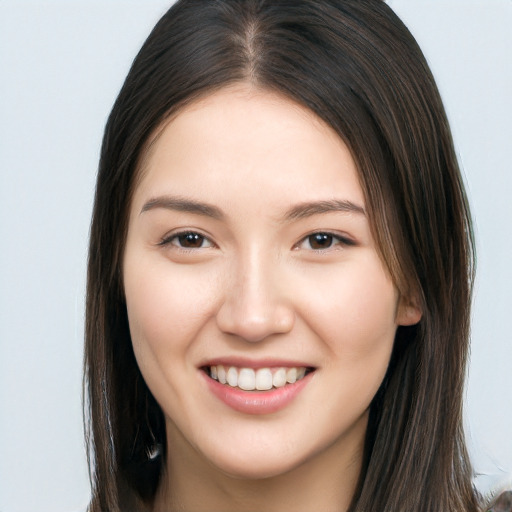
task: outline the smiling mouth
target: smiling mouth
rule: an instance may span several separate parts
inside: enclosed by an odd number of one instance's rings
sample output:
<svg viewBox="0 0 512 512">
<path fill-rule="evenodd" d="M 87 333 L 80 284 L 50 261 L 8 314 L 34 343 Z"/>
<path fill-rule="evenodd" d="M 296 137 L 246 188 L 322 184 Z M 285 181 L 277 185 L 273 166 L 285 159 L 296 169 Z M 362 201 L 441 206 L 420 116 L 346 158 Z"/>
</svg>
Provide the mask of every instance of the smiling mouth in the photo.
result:
<svg viewBox="0 0 512 512">
<path fill-rule="evenodd" d="M 257 369 L 231 366 L 217 365 L 203 367 L 203 371 L 211 378 L 223 384 L 246 391 L 265 391 L 284 387 L 289 384 L 293 384 L 302 379 L 308 374 L 315 370 L 310 367 L 291 367 L 263 368 Z"/>
</svg>

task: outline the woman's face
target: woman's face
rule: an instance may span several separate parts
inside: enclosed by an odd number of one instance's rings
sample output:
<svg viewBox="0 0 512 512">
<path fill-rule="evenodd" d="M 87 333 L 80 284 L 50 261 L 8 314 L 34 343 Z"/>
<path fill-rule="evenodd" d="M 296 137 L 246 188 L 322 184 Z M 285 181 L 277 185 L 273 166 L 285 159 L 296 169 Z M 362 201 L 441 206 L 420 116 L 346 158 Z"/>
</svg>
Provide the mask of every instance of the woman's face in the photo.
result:
<svg viewBox="0 0 512 512">
<path fill-rule="evenodd" d="M 395 287 L 376 250 L 365 211 L 364 196 L 351 154 L 335 132 L 308 110 L 280 96 L 239 86 L 219 91 L 185 108 L 166 125 L 148 154 L 132 203 L 123 265 L 124 285 L 133 347 L 142 374 L 164 412 L 169 446 L 174 457 L 240 477 L 259 478 L 282 474 L 306 463 L 351 464 L 360 459 L 370 403 L 386 373 L 397 325 L 416 323 L 420 313 L 401 306 Z"/>
</svg>

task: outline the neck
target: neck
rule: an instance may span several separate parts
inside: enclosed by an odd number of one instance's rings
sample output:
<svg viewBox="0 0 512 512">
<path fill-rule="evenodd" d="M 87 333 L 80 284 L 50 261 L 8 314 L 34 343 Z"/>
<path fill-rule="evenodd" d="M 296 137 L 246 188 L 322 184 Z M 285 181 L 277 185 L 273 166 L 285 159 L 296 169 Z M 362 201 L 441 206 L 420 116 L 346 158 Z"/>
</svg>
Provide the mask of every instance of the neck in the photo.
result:
<svg viewBox="0 0 512 512">
<path fill-rule="evenodd" d="M 180 443 L 173 445 L 172 454 L 168 458 L 152 512 L 203 512 L 207 509 L 212 512 L 246 512 L 260 510 L 268 512 L 309 512 L 313 510 L 320 510 L 324 512 L 347 511 L 356 488 L 362 464 L 364 439 L 359 439 L 357 444 L 340 439 L 334 445 L 310 458 L 286 473 L 263 479 L 244 478 L 228 475 L 206 461 L 189 445 Z M 351 446 L 351 451 L 346 450 L 347 445 Z"/>
</svg>

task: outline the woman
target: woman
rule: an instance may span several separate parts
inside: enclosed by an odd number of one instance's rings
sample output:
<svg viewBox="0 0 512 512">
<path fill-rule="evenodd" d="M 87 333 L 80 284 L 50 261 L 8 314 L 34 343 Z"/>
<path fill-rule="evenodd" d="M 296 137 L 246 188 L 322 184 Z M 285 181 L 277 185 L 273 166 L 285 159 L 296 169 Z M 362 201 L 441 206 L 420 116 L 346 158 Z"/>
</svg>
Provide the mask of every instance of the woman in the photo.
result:
<svg viewBox="0 0 512 512">
<path fill-rule="evenodd" d="M 387 511 L 478 510 L 461 424 L 463 380 L 467 353 L 473 254 L 470 217 L 442 103 L 425 60 L 408 30 L 381 0 L 270 1 L 242 0 L 190 1 L 177 2 L 156 26 L 136 58 L 112 112 L 105 130 L 91 231 L 86 328 L 86 381 L 89 399 L 93 494 L 91 510 L 312 510 Z"/>
</svg>

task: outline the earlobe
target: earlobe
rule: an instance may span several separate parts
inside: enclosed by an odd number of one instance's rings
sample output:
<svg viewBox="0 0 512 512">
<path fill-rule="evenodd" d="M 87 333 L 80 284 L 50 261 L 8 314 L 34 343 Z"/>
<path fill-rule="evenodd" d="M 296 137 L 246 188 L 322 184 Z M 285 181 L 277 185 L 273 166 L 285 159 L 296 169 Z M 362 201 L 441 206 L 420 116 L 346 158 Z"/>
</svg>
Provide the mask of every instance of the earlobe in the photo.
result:
<svg viewBox="0 0 512 512">
<path fill-rule="evenodd" d="M 422 316 L 422 312 L 420 308 L 416 303 L 416 301 L 406 301 L 401 300 L 399 305 L 398 312 L 396 320 L 397 325 L 404 326 L 409 326 L 417 324 L 421 320 Z"/>
</svg>

